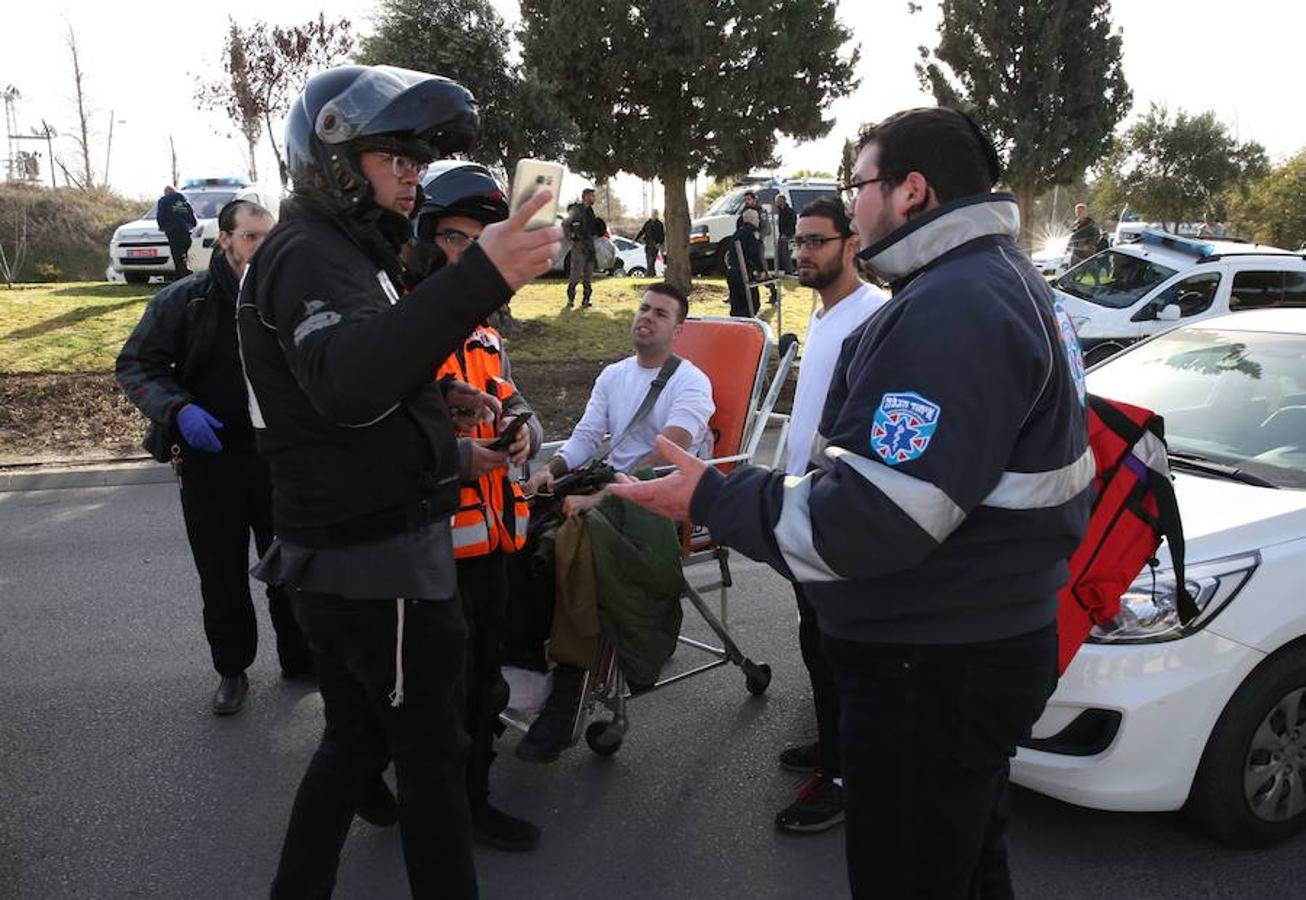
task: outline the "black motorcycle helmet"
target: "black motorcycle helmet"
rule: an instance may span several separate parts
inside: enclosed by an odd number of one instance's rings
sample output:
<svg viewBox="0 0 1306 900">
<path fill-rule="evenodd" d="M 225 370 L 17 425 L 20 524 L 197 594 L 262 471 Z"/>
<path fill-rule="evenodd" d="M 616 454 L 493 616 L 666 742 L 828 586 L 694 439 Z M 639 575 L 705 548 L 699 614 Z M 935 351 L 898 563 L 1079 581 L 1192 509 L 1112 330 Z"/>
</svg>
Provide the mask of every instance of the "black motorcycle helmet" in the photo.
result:
<svg viewBox="0 0 1306 900">
<path fill-rule="evenodd" d="M 410 266 L 421 277 L 444 266 L 447 262 L 444 252 L 433 240 L 436 228 L 441 219 L 451 216 L 465 216 L 485 225 L 505 220 L 509 214 L 507 199 L 502 185 L 486 167 L 475 163 L 459 161 L 448 161 L 435 164 L 424 178 L 421 186 L 423 199 L 416 216 Z"/>
<path fill-rule="evenodd" d="M 371 197 L 371 186 L 358 165 L 359 153 L 370 150 L 400 154 L 425 162 L 470 149 L 478 132 L 477 104 L 471 93 L 459 84 L 443 77 L 390 66 L 350 66 L 335 67 L 313 76 L 291 106 L 286 125 L 287 165 L 296 190 L 314 189 L 340 210 L 356 209 Z"/>
</svg>

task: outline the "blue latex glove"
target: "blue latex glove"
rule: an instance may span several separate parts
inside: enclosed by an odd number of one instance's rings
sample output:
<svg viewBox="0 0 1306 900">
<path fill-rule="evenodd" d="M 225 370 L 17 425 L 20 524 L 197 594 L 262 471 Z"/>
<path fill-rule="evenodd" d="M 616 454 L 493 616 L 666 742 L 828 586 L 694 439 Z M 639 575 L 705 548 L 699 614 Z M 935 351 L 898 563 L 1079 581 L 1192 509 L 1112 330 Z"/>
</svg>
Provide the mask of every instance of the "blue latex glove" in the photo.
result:
<svg viewBox="0 0 1306 900">
<path fill-rule="evenodd" d="M 222 429 L 223 424 L 201 407 L 193 403 L 183 406 L 177 416 L 177 424 L 186 442 L 195 449 L 208 452 L 218 452 L 222 450 L 222 445 L 213 429 Z"/>
</svg>

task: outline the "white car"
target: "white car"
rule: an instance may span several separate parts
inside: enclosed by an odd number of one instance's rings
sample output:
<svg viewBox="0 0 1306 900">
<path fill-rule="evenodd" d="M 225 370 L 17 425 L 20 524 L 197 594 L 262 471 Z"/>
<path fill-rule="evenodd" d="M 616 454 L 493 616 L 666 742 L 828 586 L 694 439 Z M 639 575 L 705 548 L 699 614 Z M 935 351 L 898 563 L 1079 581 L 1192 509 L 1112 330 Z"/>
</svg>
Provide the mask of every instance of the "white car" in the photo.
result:
<svg viewBox="0 0 1306 900">
<path fill-rule="evenodd" d="M 1031 253 L 1031 260 L 1040 273 L 1046 278 L 1058 277 L 1069 268 L 1072 254 L 1069 248 L 1069 234 L 1048 238 L 1042 248 Z"/>
<path fill-rule="evenodd" d="M 1012 762 L 1012 781 L 1068 802 L 1105 810 L 1144 811 L 1186 810 L 1205 829 L 1233 845 L 1261 845 L 1285 838 L 1306 826 L 1306 602 L 1301 589 L 1306 573 L 1306 309 L 1249 311 L 1182 326 L 1129 349 L 1088 373 L 1090 392 L 1152 409 L 1163 416 L 1186 541 L 1186 581 L 1202 612 L 1188 627 L 1178 623 L 1168 551 L 1161 552 L 1156 573 L 1145 569 L 1124 596 L 1120 615 L 1105 627 L 1097 626 L 1064 674 L 1031 738 Z"/>
<path fill-rule="evenodd" d="M 166 237 L 158 227 L 156 219 L 156 204 L 151 204 L 138 219 L 118 227 L 112 235 L 109 250 L 111 268 L 131 284 L 143 284 L 156 274 L 168 279 L 176 273 Z M 239 177 L 189 179 L 178 189 L 191 205 L 198 223 L 192 231 L 192 245 L 187 257 L 187 265 L 193 271 L 206 270 L 217 235 L 217 214 L 226 203 L 237 197 L 262 202 L 258 189 Z"/>
<path fill-rule="evenodd" d="M 1179 324 L 1246 309 L 1285 306 L 1306 306 L 1306 255 L 1277 248 L 1233 241 L 1186 238 L 1160 232 L 1144 231 L 1138 241 L 1111 247 L 1080 263 L 1053 282 L 1056 298 L 1074 324 L 1088 365 L 1097 364 L 1130 344 Z"/>
<path fill-rule="evenodd" d="M 615 250 L 615 258 L 611 272 L 613 277 L 659 277 L 665 272 L 665 263 L 663 254 L 659 251 L 655 260 L 655 273 L 647 273 L 647 258 L 644 245 L 623 237 L 615 236 L 611 238 Z"/>
</svg>

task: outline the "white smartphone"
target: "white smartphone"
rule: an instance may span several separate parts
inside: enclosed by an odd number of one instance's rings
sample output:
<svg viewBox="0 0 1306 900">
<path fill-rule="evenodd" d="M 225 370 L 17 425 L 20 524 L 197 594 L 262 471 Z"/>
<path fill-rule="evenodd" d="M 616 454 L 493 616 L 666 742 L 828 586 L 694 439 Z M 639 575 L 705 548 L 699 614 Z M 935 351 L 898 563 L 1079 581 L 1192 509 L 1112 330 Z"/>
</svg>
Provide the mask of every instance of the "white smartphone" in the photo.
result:
<svg viewBox="0 0 1306 900">
<path fill-rule="evenodd" d="M 516 164 L 511 191 L 511 210 L 515 212 L 539 190 L 547 188 L 552 194 L 552 200 L 534 213 L 526 225 L 527 230 L 554 225 L 556 218 L 564 168 L 560 163 L 533 159 L 522 159 Z"/>
</svg>

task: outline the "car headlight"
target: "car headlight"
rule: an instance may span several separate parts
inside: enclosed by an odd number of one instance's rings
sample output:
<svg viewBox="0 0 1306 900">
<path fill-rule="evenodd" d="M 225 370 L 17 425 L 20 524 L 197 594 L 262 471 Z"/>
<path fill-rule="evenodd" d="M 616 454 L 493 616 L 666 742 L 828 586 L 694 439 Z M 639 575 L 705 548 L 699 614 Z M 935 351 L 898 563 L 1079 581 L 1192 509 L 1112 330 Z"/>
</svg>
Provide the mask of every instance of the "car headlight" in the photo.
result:
<svg viewBox="0 0 1306 900">
<path fill-rule="evenodd" d="M 1185 566 L 1185 583 L 1199 610 L 1197 617 L 1186 625 L 1181 624 L 1176 603 L 1176 581 L 1173 569 L 1145 570 L 1130 586 L 1122 597 L 1120 611 L 1109 623 L 1093 626 L 1087 639 L 1090 643 L 1148 643 L 1181 639 L 1201 629 L 1239 592 L 1260 563 L 1259 553 L 1252 553 Z"/>
</svg>

